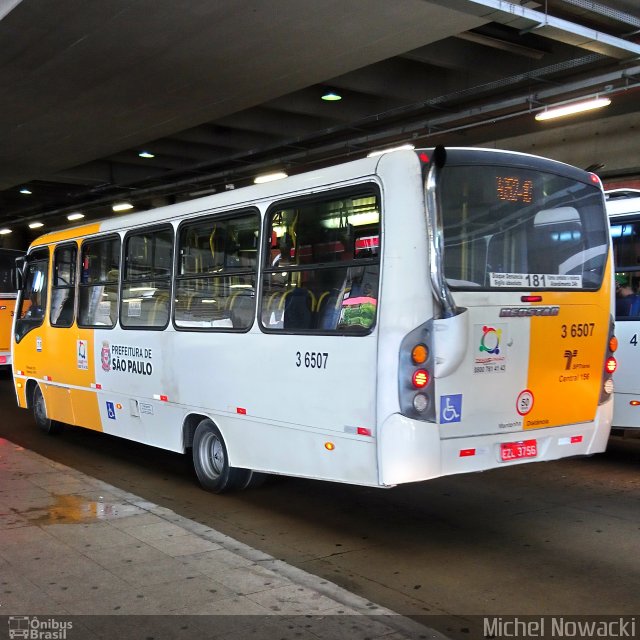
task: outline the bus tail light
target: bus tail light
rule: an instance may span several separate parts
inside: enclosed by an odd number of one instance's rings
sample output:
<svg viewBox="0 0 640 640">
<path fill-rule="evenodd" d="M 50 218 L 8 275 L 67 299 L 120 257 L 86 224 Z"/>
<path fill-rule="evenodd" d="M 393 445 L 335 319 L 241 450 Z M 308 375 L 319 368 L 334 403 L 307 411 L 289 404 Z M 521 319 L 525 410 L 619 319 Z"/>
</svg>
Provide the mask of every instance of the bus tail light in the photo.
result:
<svg viewBox="0 0 640 640">
<path fill-rule="evenodd" d="M 617 363 L 616 359 L 612 356 L 608 357 L 605 364 L 605 368 L 607 373 L 613 374 L 617 368 Z"/>
<path fill-rule="evenodd" d="M 426 370 L 422 369 L 417 369 L 413 374 L 412 378 L 412 382 L 413 386 L 417 389 L 421 389 L 425 387 L 428 383 L 430 378 L 429 374 Z"/>
<path fill-rule="evenodd" d="M 410 332 L 403 340 L 400 348 L 398 373 L 399 379 L 399 394 L 400 410 L 403 415 L 419 420 L 435 422 L 434 382 L 432 373 L 434 365 L 432 342 L 433 328 L 433 321 L 431 320 Z"/>
<path fill-rule="evenodd" d="M 607 343 L 607 349 L 605 355 L 603 377 L 603 384 L 600 395 L 599 404 L 602 404 L 610 398 L 614 390 L 614 385 L 612 377 L 617 368 L 617 362 L 613 354 L 616 350 L 618 346 L 618 341 L 614 333 L 614 323 L 613 318 L 610 321 L 609 336 Z"/>
<path fill-rule="evenodd" d="M 0 365 L 5 365 L 7 362 L 7 357 L 5 356 L 0 356 Z"/>
</svg>

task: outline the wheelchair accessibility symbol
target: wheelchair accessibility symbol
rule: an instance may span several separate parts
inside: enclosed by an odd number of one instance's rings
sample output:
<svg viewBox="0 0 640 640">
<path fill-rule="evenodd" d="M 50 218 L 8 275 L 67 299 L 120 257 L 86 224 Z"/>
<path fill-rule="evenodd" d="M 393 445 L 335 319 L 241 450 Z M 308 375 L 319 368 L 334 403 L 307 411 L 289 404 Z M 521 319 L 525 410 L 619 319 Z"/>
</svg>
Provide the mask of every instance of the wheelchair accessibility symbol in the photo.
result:
<svg viewBox="0 0 640 640">
<path fill-rule="evenodd" d="M 114 404 L 113 402 L 107 402 L 109 401 L 106 402 L 107 414 L 108 418 L 114 420 L 116 419 L 116 414 Z"/>
<path fill-rule="evenodd" d="M 452 395 L 441 396 L 440 403 L 440 423 L 442 424 L 447 423 L 460 422 L 461 420 L 462 394 L 456 394 Z"/>
</svg>

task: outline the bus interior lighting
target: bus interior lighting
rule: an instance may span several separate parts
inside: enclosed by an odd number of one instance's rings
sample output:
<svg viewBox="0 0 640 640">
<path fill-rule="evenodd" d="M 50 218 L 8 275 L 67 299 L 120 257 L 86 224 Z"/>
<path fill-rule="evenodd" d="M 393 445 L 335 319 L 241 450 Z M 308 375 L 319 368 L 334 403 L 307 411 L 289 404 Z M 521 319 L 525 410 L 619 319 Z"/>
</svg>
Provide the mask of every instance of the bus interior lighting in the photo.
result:
<svg viewBox="0 0 640 640">
<path fill-rule="evenodd" d="M 596 98 L 591 99 L 555 106 L 557 107 L 548 108 L 536 114 L 535 120 L 540 121 L 544 121 L 557 118 L 592 110 L 605 107 L 611 104 L 610 98 Z"/>
<path fill-rule="evenodd" d="M 3 228 L 1 229 L 0 230 L 0 235 L 6 235 L 12 233 L 12 230 L 8 228 Z"/>
<path fill-rule="evenodd" d="M 140 157 L 146 159 L 150 159 L 155 157 L 155 154 L 145 150 L 144 150 L 138 153 L 139 158 Z"/>
<path fill-rule="evenodd" d="M 40 222 L 33 222 L 28 225 L 30 229 L 36 229 L 40 228 L 44 226 L 44 223 Z"/>
<path fill-rule="evenodd" d="M 31 195 L 32 193 L 32 191 L 26 188 L 22 188 L 18 191 L 22 194 L 25 195 Z"/>
<path fill-rule="evenodd" d="M 84 214 L 83 214 L 79 212 L 75 212 L 68 215 L 67 214 L 67 218 L 69 221 L 73 221 L 78 220 L 84 218 Z"/>
</svg>

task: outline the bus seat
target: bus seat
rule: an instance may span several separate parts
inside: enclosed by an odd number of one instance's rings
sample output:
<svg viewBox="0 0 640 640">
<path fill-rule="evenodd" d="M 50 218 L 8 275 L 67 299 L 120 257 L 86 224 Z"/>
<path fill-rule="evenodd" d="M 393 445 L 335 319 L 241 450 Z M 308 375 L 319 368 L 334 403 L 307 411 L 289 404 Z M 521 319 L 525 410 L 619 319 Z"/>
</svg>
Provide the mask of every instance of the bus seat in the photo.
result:
<svg viewBox="0 0 640 640">
<path fill-rule="evenodd" d="M 254 312 L 254 306 L 255 294 L 253 289 L 245 289 L 234 293 L 229 300 L 228 307 L 232 322 L 234 328 L 246 328 L 252 324 Z"/>
<path fill-rule="evenodd" d="M 141 323 L 145 326 L 165 326 L 168 320 L 169 314 L 169 295 L 165 292 L 160 292 L 159 294 L 148 300 L 143 301 L 142 308 Z"/>
<path fill-rule="evenodd" d="M 341 308 L 341 292 L 338 288 L 333 290 L 324 292 L 320 297 L 318 304 L 316 323 L 317 328 L 321 330 L 336 330 Z"/>
<path fill-rule="evenodd" d="M 295 287 L 286 293 L 279 304 L 284 306 L 283 328 L 288 329 L 299 330 L 312 329 L 314 316 L 315 298 L 310 290 L 300 287 Z"/>
</svg>

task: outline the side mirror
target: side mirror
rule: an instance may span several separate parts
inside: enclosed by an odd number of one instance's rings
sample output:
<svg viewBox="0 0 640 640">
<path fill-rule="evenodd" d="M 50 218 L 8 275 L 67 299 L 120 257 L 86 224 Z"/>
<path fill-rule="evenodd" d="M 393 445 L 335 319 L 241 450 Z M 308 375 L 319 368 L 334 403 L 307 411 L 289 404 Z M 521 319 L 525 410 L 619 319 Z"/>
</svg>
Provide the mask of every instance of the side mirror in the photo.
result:
<svg viewBox="0 0 640 640">
<path fill-rule="evenodd" d="M 23 256 L 19 258 L 16 258 L 16 263 L 15 267 L 11 272 L 11 280 L 12 286 L 15 291 L 22 291 L 24 284 L 24 273 L 26 265 L 26 260 Z"/>
</svg>

